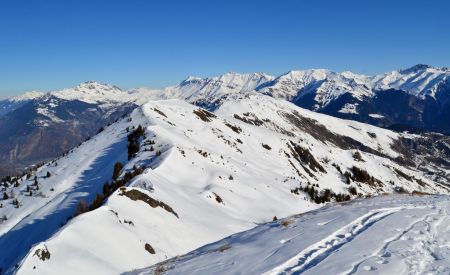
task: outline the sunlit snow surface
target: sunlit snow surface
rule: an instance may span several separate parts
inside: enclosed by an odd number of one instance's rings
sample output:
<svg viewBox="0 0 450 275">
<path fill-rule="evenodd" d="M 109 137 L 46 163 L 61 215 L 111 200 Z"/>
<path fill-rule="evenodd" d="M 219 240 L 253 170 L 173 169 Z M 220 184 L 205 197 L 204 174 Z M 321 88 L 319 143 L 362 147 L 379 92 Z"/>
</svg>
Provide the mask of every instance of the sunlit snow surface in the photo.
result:
<svg viewBox="0 0 450 275">
<path fill-rule="evenodd" d="M 320 191 L 328 188 L 334 192 L 348 194 L 350 187 L 354 187 L 361 196 L 394 193 L 397 187 L 409 192 L 448 193 L 448 189 L 421 171 L 401 166 L 393 160 L 400 154 L 390 146 L 397 138 L 411 136 L 352 121 L 343 120 L 301 109 L 286 101 L 256 94 L 244 97 L 230 98 L 206 119 L 197 115 L 198 107 L 179 100 L 152 101 L 136 109 L 131 115 L 113 124 L 97 135 L 54 163 L 47 163 L 36 172 L 41 188 L 30 196 L 25 187 L 33 182 L 33 177 L 22 180 L 19 187 L 9 186 L 8 192 L 14 192 L 21 204 L 20 208 L 15 208 L 11 199 L 5 201 L 0 213 L 9 218 L 0 225 L 0 265 L 8 273 L 27 274 L 118 274 L 134 269 L 143 268 L 188 252 L 232 234 L 246 230 L 271 220 L 275 215 L 279 218 L 315 209 L 322 206 L 311 201 L 307 193 L 294 191 L 298 186 L 315 185 Z M 146 170 L 129 183 L 125 190 L 136 190 L 173 208 L 177 216 L 159 207 L 153 207 L 141 201 L 133 201 L 116 190 L 101 207 L 67 221 L 74 212 L 78 201 L 83 198 L 89 202 L 100 192 L 105 181 L 110 181 L 115 161 L 125 164 L 122 174 L 136 166 Z M 381 154 L 376 155 L 361 151 L 362 162 L 353 157 L 355 150 L 342 148 L 328 140 L 315 138 L 310 131 L 287 119 L 287 113 L 311 122 L 310 130 L 327 129 L 327 135 L 350 138 Z M 146 136 L 137 155 L 127 163 L 127 130 L 139 125 L 144 127 Z M 354 166 L 361 167 L 382 182 L 376 186 L 354 182 L 349 185 L 341 174 Z M 308 150 L 323 168 L 312 173 L 306 166 L 291 156 L 290 144 L 297 144 Z M 35 254 L 47 249 L 51 255 L 49 260 L 42 260 Z M 395 169 L 422 181 L 408 180 L 398 175 Z M 243 117 L 260 121 L 260 126 L 244 122 Z M 156 253 L 151 255 L 144 247 L 150 244 Z M 155 141 L 150 151 L 149 140 Z M 45 177 L 48 171 L 52 177 Z"/>
<path fill-rule="evenodd" d="M 164 270 L 164 274 L 376 274 L 450 274 L 450 199 L 446 196 L 389 196 L 355 201 L 351 203 L 331 205 L 315 211 L 264 224 L 248 231 L 236 234 L 215 243 L 205 246 L 186 255 L 162 263 L 147 269 L 131 272 L 135 274 L 152 274 L 156 271 Z"/>
</svg>

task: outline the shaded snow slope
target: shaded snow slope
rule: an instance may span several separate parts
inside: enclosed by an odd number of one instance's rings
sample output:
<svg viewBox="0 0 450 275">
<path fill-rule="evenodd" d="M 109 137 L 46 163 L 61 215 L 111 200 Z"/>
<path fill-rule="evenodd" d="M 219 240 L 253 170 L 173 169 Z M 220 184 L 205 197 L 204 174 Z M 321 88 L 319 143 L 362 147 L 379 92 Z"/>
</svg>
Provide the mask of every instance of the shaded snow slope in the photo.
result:
<svg viewBox="0 0 450 275">
<path fill-rule="evenodd" d="M 161 270 L 165 274 L 340 274 L 448 274 L 450 270 L 450 219 L 448 215 L 450 210 L 450 202 L 448 196 L 390 196 L 370 199 L 358 200 L 348 204 L 336 204 L 311 212 L 264 224 L 248 231 L 232 235 L 220 241 L 205 246 L 185 255 L 166 261 L 147 269 L 131 272 L 131 274 L 154 274 Z"/>
<path fill-rule="evenodd" d="M 8 216 L 0 241 L 0 249 L 17 241 L 16 233 L 26 225 L 28 235 L 16 245 L 14 255 L 3 248 L 0 256 L 2 268 L 11 272 L 24 254 L 28 254 L 20 263 L 18 274 L 40 274 L 118 273 L 154 264 L 270 220 L 275 216 L 282 217 L 318 208 L 327 200 L 333 201 L 362 196 L 396 192 L 415 192 L 448 193 L 445 178 L 446 170 L 439 170 L 444 176 L 438 178 L 426 173 L 425 169 L 437 171 L 432 160 L 418 168 L 411 156 L 409 165 L 402 159 L 406 153 L 395 146 L 402 138 L 414 143 L 415 136 L 405 135 L 352 121 L 346 121 L 305 110 L 285 101 L 255 94 L 250 94 L 242 98 L 231 98 L 214 113 L 210 113 L 195 106 L 179 100 L 152 101 L 135 110 L 130 117 L 112 125 L 99 135 L 83 144 L 54 166 L 46 166 L 39 170 L 38 176 L 44 196 L 30 198 L 24 190 L 32 181 L 22 180 L 20 188 L 8 187 L 7 192 L 14 192 L 23 205 L 16 209 L 8 199 L 0 211 Z M 84 196 L 90 202 L 105 180 L 111 180 L 112 166 L 116 160 L 124 164 L 121 175 L 142 167 L 143 173 L 133 178 L 126 186 L 115 191 L 101 207 L 76 217 L 64 225 L 69 215 L 74 214 L 76 201 Z M 126 161 L 126 135 L 141 124 L 146 132 L 140 139 L 140 149 L 130 161 Z M 46 179 L 41 177 L 51 170 L 52 177 Z M 70 198 L 71 203 L 61 204 L 62 198 Z M 42 229 L 43 224 L 54 225 Z M 59 231 L 57 224 L 64 224 Z M 80 185 L 86 189 L 76 189 Z"/>
<path fill-rule="evenodd" d="M 27 180 L 25 176 L 19 180 L 20 185 L 16 187 L 12 186 L 2 189 L 10 198 L 1 202 L 0 214 L 8 220 L 3 220 L 0 226 L 0 245 L 3 249 L 0 253 L 0 264 L 3 269 L 23 257 L 31 246 L 37 241 L 47 239 L 54 233 L 73 215 L 76 204 L 82 199 L 90 201 L 94 198 L 95 194 L 102 190 L 103 183 L 111 178 L 113 162 L 126 160 L 126 135 L 120 127 L 108 129 L 91 140 L 85 145 L 75 149 L 66 156 L 57 159 L 53 162 L 49 163 L 42 167 Z M 15 197 L 19 202 L 19 208 L 12 204 Z M 35 186 L 35 180 L 35 176 L 39 187 Z M 51 177 L 46 177 L 49 172 Z"/>
</svg>

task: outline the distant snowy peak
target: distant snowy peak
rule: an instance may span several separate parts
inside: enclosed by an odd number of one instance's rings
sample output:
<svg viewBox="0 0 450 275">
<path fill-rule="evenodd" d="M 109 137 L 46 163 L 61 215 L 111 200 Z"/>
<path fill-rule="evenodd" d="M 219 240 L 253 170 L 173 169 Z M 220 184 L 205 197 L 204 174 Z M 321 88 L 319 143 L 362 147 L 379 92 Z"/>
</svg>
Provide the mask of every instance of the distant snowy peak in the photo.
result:
<svg viewBox="0 0 450 275">
<path fill-rule="evenodd" d="M 241 74 L 233 72 L 230 72 L 219 76 L 207 78 L 189 77 L 178 85 L 175 87 L 181 89 L 185 89 L 196 88 L 205 92 L 222 92 L 226 93 L 235 92 L 242 92 L 254 90 L 258 86 L 274 79 L 272 76 L 262 73 Z"/>
<path fill-rule="evenodd" d="M 39 97 L 44 95 L 45 93 L 37 91 L 31 91 L 20 95 L 11 97 L 7 99 L 8 101 L 15 102 L 25 101 L 32 100 Z"/>
<path fill-rule="evenodd" d="M 130 94 L 122 90 L 116 86 L 111 85 L 107 84 L 103 84 L 95 81 L 87 81 L 75 87 L 49 93 L 51 95 L 62 99 L 69 100 L 78 100 L 90 103 L 117 102 L 126 102 L 131 99 Z"/>
<path fill-rule="evenodd" d="M 450 89 L 450 70 L 447 68 L 437 68 L 422 64 L 418 64 L 410 68 L 394 71 L 381 75 L 375 77 L 373 81 L 373 87 L 375 90 L 398 89 L 403 90 L 413 95 L 423 98 L 427 96 L 436 97 L 444 89 L 447 93 Z"/>
<path fill-rule="evenodd" d="M 258 91 L 272 96 L 276 98 L 282 98 L 295 102 L 304 96 L 312 94 L 316 103 L 314 109 L 318 109 L 327 105 L 333 100 L 346 93 L 351 93 L 356 99 L 371 94 L 370 88 L 368 83 L 369 77 L 362 75 L 358 75 L 350 72 L 338 73 L 323 69 L 312 69 L 314 70 L 291 71 L 262 86 L 258 87 Z"/>
<path fill-rule="evenodd" d="M 249 92 L 254 91 L 257 87 L 274 79 L 274 77 L 263 73 L 240 74 L 234 72 L 230 72 L 220 76 L 204 78 L 193 77 L 189 77 L 176 86 L 166 88 L 162 90 L 160 94 L 162 98 L 172 98 L 181 99 L 204 106 L 216 106 L 220 101 L 229 96 L 237 94 L 245 94 Z"/>
<path fill-rule="evenodd" d="M 41 96 L 45 94 L 44 93 L 35 91 L 31 91 L 21 95 L 17 96 L 10 97 L 3 100 L 0 100 L 0 116 L 2 116 L 15 110 L 20 107 L 24 105 L 28 102 Z"/>
</svg>

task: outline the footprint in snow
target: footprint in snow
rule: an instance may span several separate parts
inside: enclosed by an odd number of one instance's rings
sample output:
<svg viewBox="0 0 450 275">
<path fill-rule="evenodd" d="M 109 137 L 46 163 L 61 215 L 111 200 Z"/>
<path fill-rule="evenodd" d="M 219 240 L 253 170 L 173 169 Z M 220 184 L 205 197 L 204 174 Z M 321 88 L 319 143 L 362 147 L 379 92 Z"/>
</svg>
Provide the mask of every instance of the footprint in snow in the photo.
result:
<svg viewBox="0 0 450 275">
<path fill-rule="evenodd" d="M 362 268 L 366 271 L 371 271 L 378 270 L 374 267 L 369 265 L 367 265 Z"/>
<path fill-rule="evenodd" d="M 378 260 L 377 263 L 381 265 L 382 263 L 383 265 L 389 263 L 389 261 L 385 260 Z"/>
</svg>

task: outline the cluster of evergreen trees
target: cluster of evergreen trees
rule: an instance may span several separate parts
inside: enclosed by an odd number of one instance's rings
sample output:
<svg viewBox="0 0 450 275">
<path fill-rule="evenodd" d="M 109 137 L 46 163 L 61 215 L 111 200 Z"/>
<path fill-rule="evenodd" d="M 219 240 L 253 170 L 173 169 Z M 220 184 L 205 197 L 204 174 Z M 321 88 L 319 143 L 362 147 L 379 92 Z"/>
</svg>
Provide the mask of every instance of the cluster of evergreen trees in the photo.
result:
<svg viewBox="0 0 450 275">
<path fill-rule="evenodd" d="M 325 189 L 320 192 L 313 186 L 308 184 L 307 186 L 303 187 L 301 186 L 291 190 L 291 193 L 295 194 L 299 194 L 299 190 L 300 191 L 306 192 L 315 203 L 319 204 L 327 202 L 330 202 L 333 198 L 336 202 L 340 202 L 347 201 L 351 199 L 350 195 L 341 193 L 337 194 L 333 192 L 329 189 Z"/>
<path fill-rule="evenodd" d="M 143 137 L 145 133 L 143 128 L 140 124 L 136 129 L 132 130 L 132 132 L 128 134 L 128 160 L 132 159 L 136 154 L 138 151 L 139 153 L 140 145 L 140 138 Z"/>
<path fill-rule="evenodd" d="M 132 171 L 127 171 L 122 178 L 119 178 L 121 172 L 123 168 L 122 163 L 116 162 L 114 166 L 112 178 L 112 183 L 110 184 L 107 180 L 103 186 L 102 193 L 98 193 L 95 198 L 91 204 L 86 203 L 86 201 L 82 199 L 78 204 L 76 209 L 75 216 L 79 215 L 86 212 L 94 210 L 100 207 L 109 196 L 115 191 L 119 188 L 125 185 L 133 178 L 138 175 L 143 173 L 144 169 L 134 166 Z"/>
</svg>

